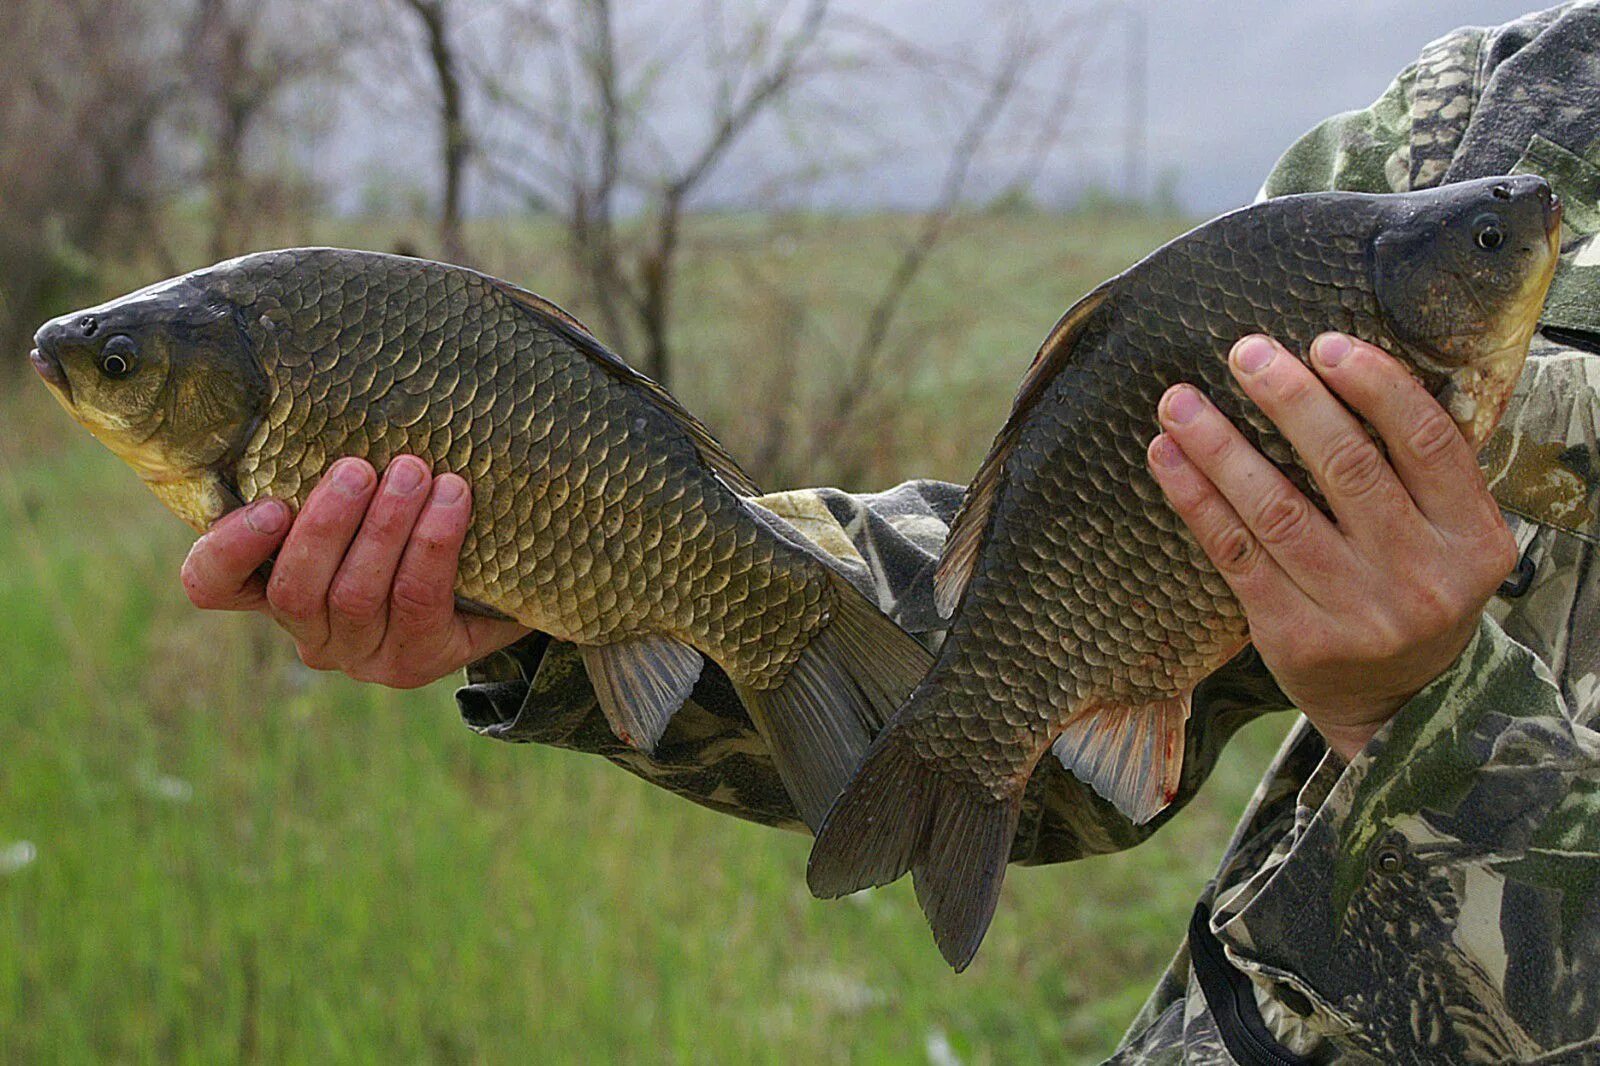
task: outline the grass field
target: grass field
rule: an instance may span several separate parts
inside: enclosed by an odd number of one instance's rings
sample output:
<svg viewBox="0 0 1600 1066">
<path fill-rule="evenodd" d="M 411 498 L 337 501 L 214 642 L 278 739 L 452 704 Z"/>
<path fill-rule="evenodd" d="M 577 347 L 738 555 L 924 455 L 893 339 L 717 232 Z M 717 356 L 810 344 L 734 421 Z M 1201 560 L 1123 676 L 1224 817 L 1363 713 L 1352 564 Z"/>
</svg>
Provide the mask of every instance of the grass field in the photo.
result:
<svg viewBox="0 0 1600 1066">
<path fill-rule="evenodd" d="M 303 670 L 264 620 L 193 612 L 175 580 L 188 536 L 112 457 L 69 423 L 39 387 L 26 381 L 0 403 L 0 901 L 0 1062 L 931 1062 L 1090 1061 L 1110 1050 L 1178 942 L 1190 908 L 1286 722 L 1259 722 L 1240 735 L 1202 795 L 1176 823 L 1133 852 L 1067 866 L 1012 871 L 995 925 L 974 967 L 955 978 L 939 960 L 906 884 L 827 905 L 810 899 L 802 879 L 808 841 L 699 810 L 590 757 L 481 740 L 459 725 L 447 684 L 405 695 Z M 687 287 L 677 391 L 741 454 L 760 446 L 773 411 L 748 397 L 781 397 L 797 439 L 780 440 L 773 468 L 825 479 L 852 447 L 873 447 L 853 479 L 879 485 L 913 475 L 965 477 L 980 457 L 1038 340 L 1075 296 L 1182 226 L 1176 219 L 994 217 L 965 230 L 918 286 L 885 396 L 869 427 L 842 427 L 831 450 L 807 445 L 817 397 L 866 302 L 900 220 L 811 221 L 786 234 L 744 220 L 707 220 L 693 231 L 703 246 Z M 573 305 L 536 225 L 482 234 L 483 264 Z M 788 366 L 771 365 L 778 308 L 804 323 Z M 383 246 L 387 232 L 332 226 L 303 238 Z M 733 281 L 762 274 L 764 289 Z"/>
</svg>

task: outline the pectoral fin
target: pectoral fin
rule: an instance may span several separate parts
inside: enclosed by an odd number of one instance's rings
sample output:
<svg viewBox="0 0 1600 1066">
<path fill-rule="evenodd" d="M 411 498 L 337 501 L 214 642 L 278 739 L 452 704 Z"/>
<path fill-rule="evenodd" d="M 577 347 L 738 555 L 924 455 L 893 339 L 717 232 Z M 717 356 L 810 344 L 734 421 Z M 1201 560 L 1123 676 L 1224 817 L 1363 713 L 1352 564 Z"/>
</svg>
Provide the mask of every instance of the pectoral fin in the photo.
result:
<svg viewBox="0 0 1600 1066">
<path fill-rule="evenodd" d="M 1064 766 L 1139 825 L 1149 821 L 1176 798 L 1184 753 L 1184 730 L 1190 702 L 1188 693 L 1142 707 L 1097 707 L 1075 716 L 1055 742 L 1052 749 Z"/>
<path fill-rule="evenodd" d="M 701 672 L 704 661 L 700 653 L 688 645 L 668 637 L 648 636 L 604 646 L 583 646 L 580 651 L 601 709 L 619 740 L 647 753 L 652 753 L 673 714 L 686 702 Z"/>
</svg>

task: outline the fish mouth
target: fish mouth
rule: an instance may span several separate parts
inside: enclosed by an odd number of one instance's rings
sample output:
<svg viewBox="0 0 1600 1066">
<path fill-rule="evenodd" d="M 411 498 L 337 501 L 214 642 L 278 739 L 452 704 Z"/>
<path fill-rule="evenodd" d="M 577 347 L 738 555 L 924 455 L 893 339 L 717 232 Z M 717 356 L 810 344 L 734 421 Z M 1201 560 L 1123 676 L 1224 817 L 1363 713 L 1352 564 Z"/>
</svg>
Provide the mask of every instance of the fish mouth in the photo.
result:
<svg viewBox="0 0 1600 1066">
<path fill-rule="evenodd" d="M 49 386 L 60 394 L 69 405 L 72 401 L 72 392 L 70 383 L 58 359 L 45 348 L 33 348 L 30 353 L 30 360 L 35 370 L 45 382 Z"/>
<path fill-rule="evenodd" d="M 1563 215 L 1563 204 L 1558 194 L 1553 191 L 1547 189 L 1547 197 L 1545 201 L 1545 221 L 1547 229 L 1547 234 L 1552 240 L 1556 239 L 1560 229 Z"/>
</svg>

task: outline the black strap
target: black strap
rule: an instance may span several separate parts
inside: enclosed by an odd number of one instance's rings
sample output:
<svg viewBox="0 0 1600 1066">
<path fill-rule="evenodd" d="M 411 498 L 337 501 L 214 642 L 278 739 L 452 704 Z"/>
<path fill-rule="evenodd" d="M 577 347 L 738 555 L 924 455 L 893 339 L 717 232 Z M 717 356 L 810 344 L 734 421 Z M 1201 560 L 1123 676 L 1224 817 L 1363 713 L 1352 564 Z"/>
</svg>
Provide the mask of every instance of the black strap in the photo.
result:
<svg viewBox="0 0 1600 1066">
<path fill-rule="evenodd" d="M 1259 1012 L 1249 978 L 1229 964 L 1221 943 L 1210 929 L 1210 907 L 1203 900 L 1196 906 L 1189 929 L 1191 963 L 1203 994 L 1227 1051 L 1243 1066 L 1312 1066 L 1312 1060 L 1286 1049 L 1272 1037 Z"/>
</svg>

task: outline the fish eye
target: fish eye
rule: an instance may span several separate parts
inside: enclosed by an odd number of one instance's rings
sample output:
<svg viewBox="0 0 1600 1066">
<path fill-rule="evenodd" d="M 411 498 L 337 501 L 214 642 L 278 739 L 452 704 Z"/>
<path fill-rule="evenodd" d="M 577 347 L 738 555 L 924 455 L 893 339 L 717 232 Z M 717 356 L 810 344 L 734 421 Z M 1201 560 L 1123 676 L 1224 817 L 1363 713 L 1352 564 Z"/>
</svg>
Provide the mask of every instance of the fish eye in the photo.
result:
<svg viewBox="0 0 1600 1066">
<path fill-rule="evenodd" d="M 1473 225 L 1474 240 L 1479 247 L 1487 251 L 1493 251 L 1499 248 L 1504 242 L 1505 236 L 1503 228 L 1497 216 L 1490 214 L 1485 214 L 1476 219 Z"/>
<path fill-rule="evenodd" d="M 119 335 L 108 339 L 101 353 L 100 362 L 101 371 L 108 377 L 115 379 L 124 377 L 134 369 L 137 352 L 137 347 L 132 338 L 125 335 Z"/>
</svg>

